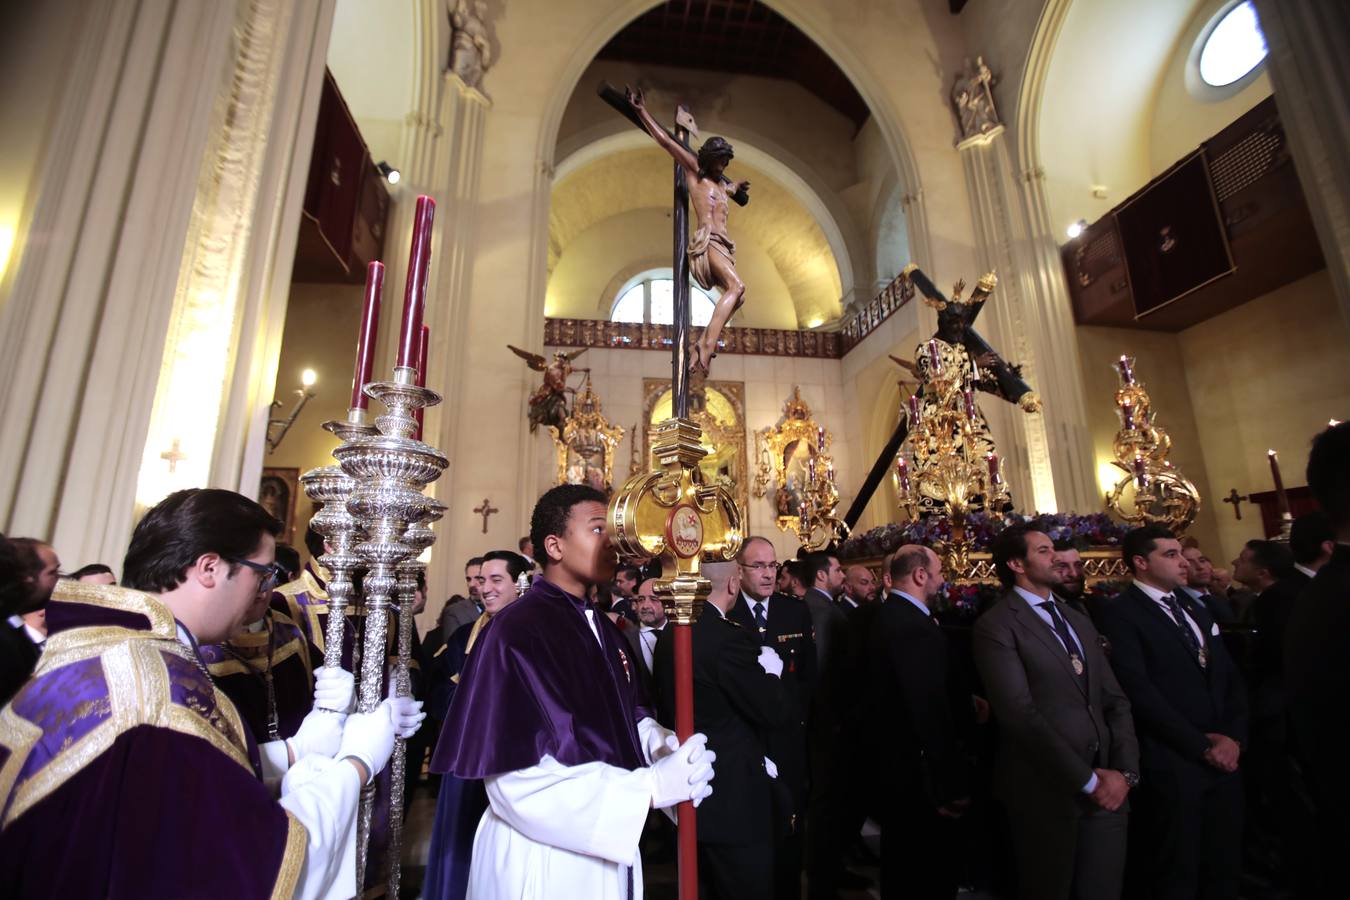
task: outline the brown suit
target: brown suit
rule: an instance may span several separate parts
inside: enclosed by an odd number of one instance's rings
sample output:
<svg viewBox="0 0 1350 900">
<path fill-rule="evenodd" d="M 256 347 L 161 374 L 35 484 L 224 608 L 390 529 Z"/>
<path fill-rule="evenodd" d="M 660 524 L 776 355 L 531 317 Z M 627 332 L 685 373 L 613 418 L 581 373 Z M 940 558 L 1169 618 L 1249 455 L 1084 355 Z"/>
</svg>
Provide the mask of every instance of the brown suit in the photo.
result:
<svg viewBox="0 0 1350 900">
<path fill-rule="evenodd" d="M 1119 897 L 1124 868 L 1126 835 L 1125 807 L 1113 814 L 1102 811 L 1082 791 L 1096 768 L 1139 771 L 1139 752 L 1128 702 L 1102 650 L 1098 634 L 1088 617 L 1061 603 L 1056 607 L 1081 646 L 1087 677 L 1076 676 L 1069 655 L 1055 632 L 1016 591 L 1009 591 L 975 623 L 973 643 L 974 656 L 999 729 L 993 788 L 1007 809 L 1017 863 L 1019 894 L 1029 900 Z"/>
</svg>

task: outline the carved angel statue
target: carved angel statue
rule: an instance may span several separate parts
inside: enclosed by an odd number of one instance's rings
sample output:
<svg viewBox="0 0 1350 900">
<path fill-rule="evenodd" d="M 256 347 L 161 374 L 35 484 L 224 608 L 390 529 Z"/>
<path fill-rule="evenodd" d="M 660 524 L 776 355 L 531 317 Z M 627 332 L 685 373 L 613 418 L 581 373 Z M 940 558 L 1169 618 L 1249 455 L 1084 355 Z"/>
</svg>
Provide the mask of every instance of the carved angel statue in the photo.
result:
<svg viewBox="0 0 1350 900">
<path fill-rule="evenodd" d="M 560 351 L 554 353 L 551 363 L 542 355 L 523 350 L 512 345 L 507 345 L 512 352 L 525 361 L 530 368 L 544 373 L 543 382 L 530 397 L 528 417 L 532 434 L 540 424 L 562 429 L 568 414 L 566 395 L 569 391 L 575 394 L 575 389 L 568 387 L 567 380 L 574 371 L 572 362 L 587 350 L 583 348 L 568 352 Z"/>
<path fill-rule="evenodd" d="M 450 68 L 468 87 L 479 88 L 483 76 L 492 61 L 486 24 L 487 6 L 483 0 L 458 0 L 451 13 L 452 34 Z"/>
</svg>

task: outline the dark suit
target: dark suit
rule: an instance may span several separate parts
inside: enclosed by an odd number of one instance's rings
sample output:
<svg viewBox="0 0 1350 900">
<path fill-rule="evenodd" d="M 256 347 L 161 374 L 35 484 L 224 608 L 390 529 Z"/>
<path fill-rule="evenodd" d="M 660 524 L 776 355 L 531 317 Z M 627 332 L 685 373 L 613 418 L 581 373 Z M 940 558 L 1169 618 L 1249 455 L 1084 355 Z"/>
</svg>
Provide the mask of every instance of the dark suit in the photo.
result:
<svg viewBox="0 0 1350 900">
<path fill-rule="evenodd" d="M 881 897 L 950 898 L 956 894 L 957 875 L 954 821 L 939 816 L 936 809 L 970 797 L 969 767 L 959 737 L 972 718 L 971 701 L 954 670 L 946 636 L 934 620 L 897 592 L 883 599 L 869 633 L 866 658 L 871 711 L 867 742 L 882 830 Z"/>
<path fill-rule="evenodd" d="M 1138 840 L 1131 855 L 1140 894 L 1151 898 L 1237 898 L 1244 799 L 1240 773 L 1223 773 L 1202 758 L 1210 745 L 1206 733 L 1223 734 L 1242 744 L 1247 739 L 1248 715 L 1244 684 L 1209 614 L 1184 595 L 1177 599 L 1202 632 L 1208 659 L 1203 669 L 1173 618 L 1133 584 L 1103 610 L 1100 626 L 1112 645 L 1111 664 L 1131 704 L 1141 751 L 1141 784 L 1134 802 L 1132 832 Z"/>
<path fill-rule="evenodd" d="M 779 678 L 766 674 L 757 661 L 761 646 L 750 633 L 709 606 L 693 627 L 692 637 L 695 730 L 708 736 L 708 747 L 717 754 L 716 768 L 721 783 L 699 807 L 697 828 L 700 862 L 700 882 L 710 900 L 771 897 L 773 892 L 773 838 L 771 781 L 764 764 L 766 752 L 763 734 L 800 718 L 798 712 Z M 668 628 L 661 633 L 654 657 L 655 675 L 660 697 L 660 722 L 673 729 L 675 723 L 673 631 Z"/>
<path fill-rule="evenodd" d="M 993 786 L 1007 811 L 1016 859 L 1020 896 L 1025 900 L 1108 900 L 1119 896 L 1126 852 L 1126 809 L 1111 813 L 1098 808 L 1082 791 L 1097 768 L 1139 772 L 1139 752 L 1129 704 L 1101 648 L 1096 630 L 1087 616 L 1062 604 L 1056 607 L 1076 638 L 1086 677 L 1076 676 L 1069 656 L 1058 636 L 1016 591 L 1010 591 L 974 625 L 973 655 L 999 728 Z"/>
<path fill-rule="evenodd" d="M 1350 743 L 1350 720 L 1344 712 L 1346 698 L 1350 696 L 1350 659 L 1345 638 L 1350 632 L 1350 544 L 1337 544 L 1331 560 L 1318 571 L 1292 611 L 1285 638 L 1285 684 L 1294 753 L 1303 768 L 1316 810 L 1322 867 L 1330 872 L 1350 845 L 1350 819 L 1345 814 L 1350 805 L 1350 786 L 1344 776 L 1345 752 Z"/>
<path fill-rule="evenodd" d="M 617 595 L 614 595 L 611 606 L 610 611 L 619 615 L 633 624 L 636 625 L 639 621 L 632 601 L 628 598 Z"/>
<path fill-rule="evenodd" d="M 0 705 L 6 704 L 33 673 L 40 655 L 40 649 L 29 636 L 22 622 L 17 627 L 4 620 L 0 620 Z"/>
<path fill-rule="evenodd" d="M 646 694 L 653 706 L 658 705 L 659 686 L 655 682 L 653 678 L 653 670 L 647 665 L 642 646 L 644 638 L 640 626 L 624 629 L 623 633 L 629 644 L 638 669 L 639 678 Z M 654 658 L 655 645 L 666 626 L 663 624 L 662 628 L 648 633 L 645 639 L 651 643 Z"/>
<path fill-rule="evenodd" d="M 805 603 L 794 597 L 776 593 L 770 596 L 766 609 L 766 625 L 763 633 L 758 632 L 748 596 L 743 592 L 728 615 L 762 645 L 772 647 L 783 660 L 782 683 L 797 712 L 794 720 L 765 733 L 768 755 L 778 767 L 779 776 L 774 785 L 774 814 L 776 830 L 775 857 L 776 896 L 796 898 L 800 895 L 802 856 L 801 828 L 806 811 L 808 781 L 807 774 L 805 719 L 817 678 L 817 660 L 811 615 Z"/>
<path fill-rule="evenodd" d="M 1182 588 L 1190 594 L 1192 601 L 1205 610 L 1221 626 L 1237 624 L 1238 617 L 1229 598 L 1224 594 L 1205 593 L 1198 588 Z M 1200 599 L 1196 598 L 1195 593 L 1200 593 Z"/>
</svg>

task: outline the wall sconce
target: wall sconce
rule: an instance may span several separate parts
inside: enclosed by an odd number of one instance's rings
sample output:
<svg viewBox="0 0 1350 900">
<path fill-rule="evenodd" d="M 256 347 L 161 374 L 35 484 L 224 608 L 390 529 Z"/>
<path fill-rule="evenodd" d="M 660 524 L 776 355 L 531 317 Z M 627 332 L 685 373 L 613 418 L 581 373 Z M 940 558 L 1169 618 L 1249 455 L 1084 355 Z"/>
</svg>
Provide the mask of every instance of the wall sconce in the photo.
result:
<svg viewBox="0 0 1350 900">
<path fill-rule="evenodd" d="M 274 452 L 283 440 L 294 422 L 309 400 L 316 396 L 310 389 L 317 382 L 317 376 L 314 370 L 306 369 L 302 372 L 301 381 L 301 387 L 296 389 L 297 400 L 295 405 L 287 417 L 283 419 L 273 418 L 269 420 L 267 442 L 269 455 Z M 272 408 L 281 408 L 281 401 L 275 399 L 272 404 Z M 280 430 L 273 437 L 272 430 L 276 426 L 280 426 Z"/>
</svg>

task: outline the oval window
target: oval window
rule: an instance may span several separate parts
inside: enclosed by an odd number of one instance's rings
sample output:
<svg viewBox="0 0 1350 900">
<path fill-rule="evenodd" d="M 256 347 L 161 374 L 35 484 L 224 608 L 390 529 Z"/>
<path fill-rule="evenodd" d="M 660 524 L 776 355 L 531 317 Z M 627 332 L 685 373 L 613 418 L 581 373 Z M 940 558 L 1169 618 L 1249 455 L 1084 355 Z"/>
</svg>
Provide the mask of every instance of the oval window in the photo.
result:
<svg viewBox="0 0 1350 900">
<path fill-rule="evenodd" d="M 1226 12 L 1206 37 L 1199 58 L 1199 73 L 1202 80 L 1211 87 L 1221 87 L 1232 84 L 1247 75 L 1265 59 L 1268 49 L 1252 0 L 1245 0 Z"/>
</svg>

